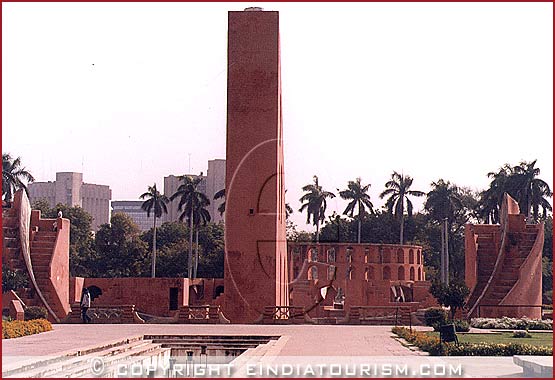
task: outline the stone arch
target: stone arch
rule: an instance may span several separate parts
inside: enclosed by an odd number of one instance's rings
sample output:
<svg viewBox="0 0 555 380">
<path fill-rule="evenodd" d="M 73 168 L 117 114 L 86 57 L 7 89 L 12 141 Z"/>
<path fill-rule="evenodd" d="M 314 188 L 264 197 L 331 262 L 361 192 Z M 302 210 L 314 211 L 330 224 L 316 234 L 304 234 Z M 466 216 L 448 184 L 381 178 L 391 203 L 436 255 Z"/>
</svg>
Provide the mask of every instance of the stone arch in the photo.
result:
<svg viewBox="0 0 555 380">
<path fill-rule="evenodd" d="M 415 260 L 414 255 L 414 251 L 415 250 L 411 249 L 409 251 L 409 264 L 414 264 Z"/>
<path fill-rule="evenodd" d="M 332 265 L 329 265 L 327 271 L 327 280 L 335 280 L 336 278 L 336 266 Z"/>
<path fill-rule="evenodd" d="M 415 272 L 414 267 L 411 266 L 410 269 L 409 279 L 412 281 L 416 280 L 415 279 Z"/>
<path fill-rule="evenodd" d="M 349 266 L 346 273 L 346 279 L 351 280 L 355 279 L 354 278 L 354 268 L 351 266 Z"/>
<path fill-rule="evenodd" d="M 391 270 L 389 266 L 384 266 L 383 269 L 383 280 L 390 280 L 391 278 Z"/>
<path fill-rule="evenodd" d="M 366 281 L 373 280 L 374 278 L 374 268 L 372 267 L 367 267 L 365 271 L 365 279 Z"/>
<path fill-rule="evenodd" d="M 350 246 L 346 248 L 346 262 L 351 263 L 352 263 L 353 259 L 353 247 Z"/>
<path fill-rule="evenodd" d="M 404 263 L 404 250 L 402 248 L 398 248 L 397 251 L 397 263 Z"/>
<path fill-rule="evenodd" d="M 327 250 L 327 262 L 330 263 L 336 262 L 336 255 L 335 248 L 331 248 Z"/>
<path fill-rule="evenodd" d="M 400 280 L 405 280 L 405 269 L 402 265 L 398 267 L 397 279 Z"/>
<path fill-rule="evenodd" d="M 420 266 L 418 269 L 418 281 L 422 281 L 422 270 Z"/>
<path fill-rule="evenodd" d="M 421 250 L 418 250 L 417 253 L 417 260 L 418 264 L 423 264 L 423 258 Z"/>
<path fill-rule="evenodd" d="M 314 266 L 309 267 L 308 270 L 307 275 L 309 280 L 317 280 L 318 278 L 318 267 L 314 265 Z"/>
<path fill-rule="evenodd" d="M 318 261 L 318 249 L 313 247 L 309 249 L 309 261 L 316 262 Z"/>
<path fill-rule="evenodd" d="M 367 247 L 365 247 L 364 250 L 364 261 L 366 264 L 369 263 L 370 259 L 370 249 Z"/>
</svg>

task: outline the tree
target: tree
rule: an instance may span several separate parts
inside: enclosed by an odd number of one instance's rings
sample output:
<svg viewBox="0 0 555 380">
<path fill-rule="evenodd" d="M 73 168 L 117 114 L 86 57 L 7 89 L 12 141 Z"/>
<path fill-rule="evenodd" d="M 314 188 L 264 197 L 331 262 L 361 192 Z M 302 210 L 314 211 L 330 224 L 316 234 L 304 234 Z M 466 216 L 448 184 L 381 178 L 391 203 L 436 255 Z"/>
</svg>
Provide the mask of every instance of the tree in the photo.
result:
<svg viewBox="0 0 555 380">
<path fill-rule="evenodd" d="M 386 189 L 380 195 L 380 199 L 389 196 L 386 202 L 385 206 L 389 213 L 394 215 L 398 219 L 400 219 L 400 244 L 403 244 L 404 240 L 403 231 L 404 233 L 405 205 L 406 203 L 406 210 L 409 218 L 412 216 L 413 206 L 408 196 L 415 196 L 419 197 L 425 195 L 422 191 L 410 190 L 413 180 L 410 176 L 400 174 L 394 171 L 390 179 L 385 185 Z"/>
<path fill-rule="evenodd" d="M 543 181 L 542 179 L 536 178 L 540 173 L 540 169 L 535 167 L 537 159 L 529 163 L 524 161 L 517 166 L 513 166 L 513 170 L 514 179 L 518 201 L 521 212 L 525 214 L 529 220 L 533 214 L 534 220 L 538 220 L 538 215 L 539 207 L 543 207 L 543 216 L 546 217 L 546 210 L 552 211 L 551 205 L 545 197 L 552 197 L 553 194 L 547 182 Z"/>
<path fill-rule="evenodd" d="M 466 303 L 466 299 L 470 293 L 469 289 L 463 281 L 456 280 L 447 285 L 436 282 L 434 282 L 430 288 L 430 292 L 437 300 L 439 304 L 450 308 L 450 316 L 453 321 L 457 310 L 463 308 Z"/>
<path fill-rule="evenodd" d="M 21 166 L 21 158 L 12 159 L 11 155 L 8 153 L 3 153 L 2 158 L 3 158 L 2 169 L 2 197 L 6 202 L 12 202 L 13 194 L 18 190 L 23 188 L 28 195 L 28 189 L 25 183 L 34 182 L 34 177 L 25 169 L 27 168 Z"/>
<path fill-rule="evenodd" d="M 223 199 L 223 201 L 218 207 L 218 209 L 217 209 L 221 216 L 225 211 L 226 202 L 225 199 L 225 188 L 224 188 L 215 193 L 214 197 L 214 201 L 215 200 Z"/>
<path fill-rule="evenodd" d="M 63 217 L 70 220 L 70 245 L 69 249 L 70 269 L 70 275 L 74 277 L 90 277 L 93 272 L 96 273 L 94 266 L 95 259 L 94 242 L 93 232 L 91 232 L 92 216 L 82 208 L 78 206 L 70 206 L 62 204 L 57 204 L 55 208 L 50 208 L 46 200 L 40 199 L 32 203 L 32 209 L 40 210 L 42 218 L 57 218 L 58 211 L 62 211 Z"/>
<path fill-rule="evenodd" d="M 177 190 L 169 199 L 172 201 L 179 197 L 178 210 L 182 212 L 179 217 L 180 222 L 181 221 L 186 218 L 188 219 L 190 231 L 188 266 L 188 278 L 191 279 L 192 277 L 193 264 L 192 260 L 193 232 L 194 224 L 195 210 L 199 210 L 209 205 L 211 203 L 204 194 L 198 190 L 198 186 L 202 180 L 202 177 L 200 176 L 194 178 L 190 176 L 180 176 L 179 179 L 184 182 L 179 186 Z"/>
<path fill-rule="evenodd" d="M 195 224 L 194 222 L 196 232 L 195 245 L 195 255 L 193 256 L 194 260 L 193 271 L 193 278 L 197 278 L 198 265 L 199 261 L 199 226 L 205 226 L 212 219 L 208 211 L 203 205 L 202 203 L 198 203 L 197 207 L 194 211 L 194 218 Z"/>
<path fill-rule="evenodd" d="M 147 244 L 141 240 L 139 236 L 140 232 L 139 228 L 127 214 L 121 213 L 114 213 L 111 218 L 110 223 L 101 225 L 95 237 L 96 254 L 93 263 L 94 272 L 92 276 L 105 277 L 136 277 L 143 276 L 148 273 L 148 256 Z"/>
<path fill-rule="evenodd" d="M 302 205 L 298 212 L 307 211 L 307 223 L 309 223 L 312 216 L 312 222 L 316 227 L 316 242 L 319 243 L 320 223 L 325 220 L 325 213 L 327 206 L 326 198 L 335 198 L 335 194 L 322 189 L 318 182 L 318 177 L 314 175 L 313 179 L 314 183 L 305 186 L 301 189 L 306 193 L 299 199 Z"/>
<path fill-rule="evenodd" d="M 155 279 L 156 267 L 156 219 L 161 217 L 163 213 L 167 213 L 167 206 L 166 206 L 169 201 L 167 197 L 159 192 L 156 187 L 156 183 L 152 186 L 148 186 L 148 191 L 144 193 L 140 196 L 140 199 L 147 199 L 142 203 L 141 207 L 147 214 L 147 218 L 150 217 L 150 213 L 153 212 L 153 237 L 152 252 L 151 273 L 151 277 Z"/>
<path fill-rule="evenodd" d="M 361 219 L 366 213 L 368 207 L 370 214 L 374 214 L 373 205 L 370 200 L 370 197 L 367 192 L 371 185 L 369 184 L 363 186 L 361 183 L 361 178 L 359 177 L 354 181 L 349 181 L 347 189 L 339 192 L 341 198 L 352 201 L 347 206 L 343 213 L 353 218 L 354 209 L 358 207 L 358 215 L 357 213 L 358 226 L 357 243 L 361 243 Z"/>
</svg>

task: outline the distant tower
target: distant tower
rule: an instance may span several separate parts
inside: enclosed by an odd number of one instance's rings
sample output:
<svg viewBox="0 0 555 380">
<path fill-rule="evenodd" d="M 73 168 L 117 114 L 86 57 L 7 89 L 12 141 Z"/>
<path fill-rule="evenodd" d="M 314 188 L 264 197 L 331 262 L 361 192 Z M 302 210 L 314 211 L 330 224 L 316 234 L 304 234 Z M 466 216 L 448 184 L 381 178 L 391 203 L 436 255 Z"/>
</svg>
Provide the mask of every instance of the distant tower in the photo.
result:
<svg viewBox="0 0 555 380">
<path fill-rule="evenodd" d="M 261 314 L 265 306 L 285 306 L 289 305 L 287 259 L 285 229 L 285 208 L 283 174 L 283 159 L 279 36 L 279 12 L 264 12 L 259 9 L 248 8 L 242 12 L 229 12 L 228 27 L 228 82 L 227 105 L 226 208 L 225 216 L 226 234 L 225 276 L 224 291 L 225 296 L 224 313 L 234 323 L 247 323 L 255 321 Z"/>
</svg>

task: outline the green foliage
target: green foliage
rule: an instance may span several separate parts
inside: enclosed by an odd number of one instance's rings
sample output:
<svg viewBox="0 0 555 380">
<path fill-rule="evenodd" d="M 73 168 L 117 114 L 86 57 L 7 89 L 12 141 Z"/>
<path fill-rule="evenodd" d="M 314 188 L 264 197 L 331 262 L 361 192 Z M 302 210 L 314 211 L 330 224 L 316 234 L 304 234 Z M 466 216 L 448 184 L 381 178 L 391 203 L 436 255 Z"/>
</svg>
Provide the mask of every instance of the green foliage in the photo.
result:
<svg viewBox="0 0 555 380">
<path fill-rule="evenodd" d="M 91 262 L 92 277 L 138 277 L 147 275 L 150 261 L 148 256 L 147 244 L 139 238 L 140 230 L 128 215 L 121 213 L 114 213 L 111 218 L 111 224 L 107 224 L 101 225 L 95 237 L 95 242 L 96 252 L 94 257 Z"/>
<path fill-rule="evenodd" d="M 451 319 L 454 319 L 457 309 L 462 309 L 465 304 L 466 299 L 470 293 L 469 289 L 463 281 L 457 280 L 453 280 L 448 286 L 442 283 L 437 282 L 433 283 L 430 289 L 431 294 L 436 298 L 439 304 L 450 308 Z"/>
<path fill-rule="evenodd" d="M 16 290 L 27 287 L 29 283 L 29 279 L 27 273 L 19 270 L 14 271 L 4 266 L 2 269 L 2 292 L 7 292 L 11 290 Z"/>
<path fill-rule="evenodd" d="M 447 317 L 447 313 L 444 309 L 440 308 L 436 308 L 432 307 L 434 308 L 429 308 L 425 310 L 424 317 L 424 321 L 426 326 L 433 326 L 436 331 L 436 326 L 438 327 L 447 323 L 448 319 Z"/>
<path fill-rule="evenodd" d="M 526 355 L 536 355 L 549 356 L 553 354 L 552 347 L 542 346 L 538 346 L 516 343 L 505 344 L 489 343 L 467 343 L 463 342 L 458 344 L 450 343 L 440 344 L 439 337 L 408 329 L 404 327 L 393 327 L 392 332 L 402 338 L 434 356 L 442 355 L 445 356 L 503 356 Z"/>
<path fill-rule="evenodd" d="M 47 319 L 48 316 L 48 312 L 46 308 L 39 306 L 30 306 L 24 309 L 24 316 L 25 320 Z"/>
<path fill-rule="evenodd" d="M 514 331 L 512 335 L 513 338 L 530 338 L 533 336 L 526 330 L 516 330 L 518 331 Z"/>
<path fill-rule="evenodd" d="M 58 211 L 62 211 L 63 217 L 70 220 L 70 275 L 76 277 L 89 277 L 97 272 L 93 262 L 95 254 L 93 233 L 91 232 L 92 216 L 82 208 L 78 206 L 70 206 L 62 204 L 57 204 L 55 208 L 50 208 L 47 201 L 43 200 L 38 200 L 32 204 L 32 208 L 41 210 L 41 216 L 44 218 L 57 218 Z"/>
<path fill-rule="evenodd" d="M 336 195 L 328 191 L 323 190 L 322 186 L 319 185 L 318 177 L 315 175 L 313 178 L 313 184 L 306 185 L 302 188 L 304 195 L 299 200 L 302 204 L 299 210 L 301 213 L 306 210 L 307 214 L 307 224 L 310 223 L 312 217 L 312 224 L 316 226 L 316 241 L 319 242 L 320 234 L 320 225 L 325 219 L 325 214 L 327 207 L 327 198 L 334 198 Z"/>
<path fill-rule="evenodd" d="M 14 195 L 17 190 L 22 189 L 28 194 L 28 190 L 26 184 L 34 181 L 33 176 L 25 169 L 27 168 L 21 166 L 21 158 L 19 157 L 13 159 L 9 153 L 3 153 L 2 156 L 3 160 L 2 165 L 2 198 L 8 202 L 12 200 Z"/>
<path fill-rule="evenodd" d="M 453 320 L 452 323 L 454 324 L 456 332 L 466 332 L 470 331 L 470 325 L 467 321 L 463 320 Z"/>
</svg>

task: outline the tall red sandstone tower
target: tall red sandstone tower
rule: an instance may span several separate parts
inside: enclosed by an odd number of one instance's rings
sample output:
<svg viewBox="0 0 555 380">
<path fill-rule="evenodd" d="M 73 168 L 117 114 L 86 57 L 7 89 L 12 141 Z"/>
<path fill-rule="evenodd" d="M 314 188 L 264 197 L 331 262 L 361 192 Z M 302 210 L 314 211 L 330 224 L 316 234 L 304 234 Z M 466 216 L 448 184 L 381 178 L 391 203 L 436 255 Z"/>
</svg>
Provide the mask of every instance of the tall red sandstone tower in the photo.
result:
<svg viewBox="0 0 555 380">
<path fill-rule="evenodd" d="M 229 12 L 228 27 L 228 60 L 226 186 L 225 292 L 224 312 L 232 323 L 251 323 L 260 316 L 265 306 L 287 306 L 289 302 L 287 259 L 285 228 L 285 202 L 284 197 L 279 32 L 279 13 L 248 9 L 241 12 Z"/>
</svg>

